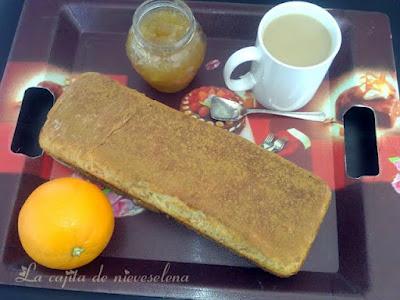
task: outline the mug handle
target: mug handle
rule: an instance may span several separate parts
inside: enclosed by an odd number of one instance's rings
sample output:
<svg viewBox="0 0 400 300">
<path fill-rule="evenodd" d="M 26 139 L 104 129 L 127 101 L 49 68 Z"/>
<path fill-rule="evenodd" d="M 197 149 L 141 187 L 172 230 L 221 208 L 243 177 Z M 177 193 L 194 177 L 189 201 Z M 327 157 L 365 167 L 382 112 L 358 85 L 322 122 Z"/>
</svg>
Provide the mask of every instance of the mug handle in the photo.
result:
<svg viewBox="0 0 400 300">
<path fill-rule="evenodd" d="M 256 80 L 251 72 L 242 75 L 240 79 L 231 79 L 231 76 L 236 67 L 245 62 L 252 61 L 259 61 L 261 58 L 261 54 L 258 48 L 251 46 L 239 50 L 230 56 L 225 65 L 223 73 L 224 77 L 224 81 L 228 88 L 234 91 L 243 91 L 252 89 L 256 85 Z"/>
</svg>

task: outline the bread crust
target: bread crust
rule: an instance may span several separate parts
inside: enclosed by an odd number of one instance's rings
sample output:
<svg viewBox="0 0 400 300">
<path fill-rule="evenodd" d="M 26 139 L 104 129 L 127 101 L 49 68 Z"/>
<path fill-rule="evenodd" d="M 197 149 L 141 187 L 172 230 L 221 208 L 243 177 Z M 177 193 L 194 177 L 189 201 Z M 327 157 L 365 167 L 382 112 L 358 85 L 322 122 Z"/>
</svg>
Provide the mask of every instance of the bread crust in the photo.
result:
<svg viewBox="0 0 400 300">
<path fill-rule="evenodd" d="M 199 233 L 214 240 L 277 276 L 288 277 L 298 272 L 305 260 L 329 206 L 332 193 L 325 183 L 310 173 L 275 154 L 266 151 L 240 137 L 187 116 L 97 73 L 84 73 L 69 86 L 50 111 L 41 132 L 39 142 L 44 151 L 65 163 L 138 200 L 145 207 L 165 213 Z"/>
</svg>

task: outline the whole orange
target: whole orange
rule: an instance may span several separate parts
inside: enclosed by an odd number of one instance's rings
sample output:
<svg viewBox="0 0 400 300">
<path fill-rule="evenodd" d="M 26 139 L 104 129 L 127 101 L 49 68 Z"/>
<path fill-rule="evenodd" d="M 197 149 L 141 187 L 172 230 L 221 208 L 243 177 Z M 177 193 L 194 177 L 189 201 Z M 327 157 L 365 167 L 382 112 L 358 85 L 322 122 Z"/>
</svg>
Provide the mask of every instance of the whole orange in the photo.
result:
<svg viewBox="0 0 400 300">
<path fill-rule="evenodd" d="M 112 235 L 114 228 L 114 218 L 112 208 L 104 193 L 95 185 L 82 179 L 74 178 L 59 178 L 47 182 L 41 185 L 33 191 L 21 208 L 18 219 L 18 233 L 23 247 L 29 256 L 38 263 L 49 268 L 67 270 L 82 266 L 92 261 L 104 250 Z"/>
</svg>

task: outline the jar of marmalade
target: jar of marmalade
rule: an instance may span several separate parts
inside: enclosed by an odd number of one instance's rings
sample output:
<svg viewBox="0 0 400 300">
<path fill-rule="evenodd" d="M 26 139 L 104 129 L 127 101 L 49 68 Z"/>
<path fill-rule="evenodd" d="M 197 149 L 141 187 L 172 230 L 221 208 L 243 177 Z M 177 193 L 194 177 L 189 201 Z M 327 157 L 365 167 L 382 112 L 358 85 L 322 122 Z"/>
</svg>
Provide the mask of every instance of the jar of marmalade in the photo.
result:
<svg viewBox="0 0 400 300">
<path fill-rule="evenodd" d="M 134 68 L 144 80 L 148 82 L 151 86 L 160 91 L 171 93 L 179 91 L 186 87 L 192 80 L 195 76 L 204 59 L 206 48 L 206 41 L 205 36 L 200 26 L 195 19 L 190 9 L 183 1 L 177 0 L 149 0 L 140 5 L 136 10 L 133 17 L 133 22 L 129 32 L 126 44 L 126 52 Z"/>
</svg>

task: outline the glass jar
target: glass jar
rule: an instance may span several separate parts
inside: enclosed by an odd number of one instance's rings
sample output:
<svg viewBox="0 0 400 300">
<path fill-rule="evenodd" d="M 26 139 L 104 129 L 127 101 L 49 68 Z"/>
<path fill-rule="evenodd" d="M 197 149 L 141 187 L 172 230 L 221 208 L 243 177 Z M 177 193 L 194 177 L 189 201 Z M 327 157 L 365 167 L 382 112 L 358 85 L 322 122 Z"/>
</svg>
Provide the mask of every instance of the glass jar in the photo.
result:
<svg viewBox="0 0 400 300">
<path fill-rule="evenodd" d="M 205 36 L 200 26 L 195 19 L 189 7 L 183 2 L 179 0 L 149 0 L 140 5 L 134 13 L 132 25 L 130 29 L 126 43 L 126 52 L 134 68 L 146 82 L 159 91 L 171 93 L 179 91 L 186 87 L 194 78 L 204 59 L 206 48 L 206 41 Z"/>
</svg>

